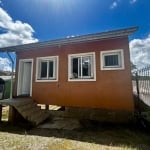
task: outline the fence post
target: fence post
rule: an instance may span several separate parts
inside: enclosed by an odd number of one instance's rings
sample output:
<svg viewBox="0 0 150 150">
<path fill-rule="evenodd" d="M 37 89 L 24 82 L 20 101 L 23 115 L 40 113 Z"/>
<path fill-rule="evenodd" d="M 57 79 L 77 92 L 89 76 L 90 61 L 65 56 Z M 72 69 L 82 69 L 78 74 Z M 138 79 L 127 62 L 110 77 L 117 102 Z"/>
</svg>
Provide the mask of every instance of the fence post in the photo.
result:
<svg viewBox="0 0 150 150">
<path fill-rule="evenodd" d="M 137 95 L 139 99 L 139 81 L 138 76 L 138 72 L 136 72 L 135 76 L 136 74 L 136 85 Z"/>
<path fill-rule="evenodd" d="M 138 106 L 137 105 L 139 112 L 140 113 L 141 113 L 140 102 L 140 98 L 139 85 L 139 79 L 138 72 L 135 73 L 136 80 L 136 84 L 137 96 L 137 102 L 138 100 L 137 104 Z"/>
</svg>

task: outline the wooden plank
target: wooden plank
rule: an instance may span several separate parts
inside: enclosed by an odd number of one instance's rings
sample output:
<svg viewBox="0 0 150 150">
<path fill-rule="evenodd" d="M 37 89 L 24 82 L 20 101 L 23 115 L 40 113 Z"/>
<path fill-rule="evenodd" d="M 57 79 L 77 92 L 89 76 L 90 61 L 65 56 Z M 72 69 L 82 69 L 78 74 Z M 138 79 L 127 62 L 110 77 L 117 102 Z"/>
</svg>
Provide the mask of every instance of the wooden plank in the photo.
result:
<svg viewBox="0 0 150 150">
<path fill-rule="evenodd" d="M 45 120 L 45 119 L 49 117 L 49 114 L 47 113 L 43 113 L 46 111 L 41 110 L 34 101 L 30 98 L 15 98 L 13 99 L 5 99 L 0 101 L 0 120 L 2 116 L 1 104 L 2 105 L 9 105 L 9 114 L 8 121 L 12 123 L 16 123 L 16 121 L 19 121 L 20 117 L 18 114 L 22 115 L 23 118 L 31 122 L 36 124 L 36 125 L 40 123 Z M 47 107 L 48 109 L 48 106 Z"/>
<path fill-rule="evenodd" d="M 8 121 L 12 123 L 15 123 L 16 119 L 16 116 L 15 118 L 16 114 L 16 111 L 14 107 L 13 106 L 9 106 L 9 112 Z"/>
<path fill-rule="evenodd" d="M 21 105 L 34 101 L 30 98 L 15 98 L 13 99 L 8 99 L 0 100 L 0 104 L 3 105 L 9 105 L 13 106 L 17 105 Z"/>
</svg>

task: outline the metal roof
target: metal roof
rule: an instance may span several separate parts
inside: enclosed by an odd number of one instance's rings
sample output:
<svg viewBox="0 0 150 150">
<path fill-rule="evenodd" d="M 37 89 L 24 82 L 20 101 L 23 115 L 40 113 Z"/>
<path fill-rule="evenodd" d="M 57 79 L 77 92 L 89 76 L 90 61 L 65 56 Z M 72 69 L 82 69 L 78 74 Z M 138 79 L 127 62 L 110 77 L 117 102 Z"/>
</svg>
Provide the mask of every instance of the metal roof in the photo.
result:
<svg viewBox="0 0 150 150">
<path fill-rule="evenodd" d="M 28 50 L 46 47 L 51 47 L 64 45 L 78 43 L 89 42 L 94 41 L 98 41 L 108 39 L 123 37 L 128 36 L 132 34 L 138 30 L 138 27 L 129 27 L 131 28 L 126 28 L 122 29 L 109 31 L 97 33 L 85 35 L 78 36 L 74 37 L 59 39 L 53 40 L 42 42 L 33 43 L 20 45 L 14 46 L 4 47 L 0 48 L 0 52 L 15 52 Z"/>
</svg>

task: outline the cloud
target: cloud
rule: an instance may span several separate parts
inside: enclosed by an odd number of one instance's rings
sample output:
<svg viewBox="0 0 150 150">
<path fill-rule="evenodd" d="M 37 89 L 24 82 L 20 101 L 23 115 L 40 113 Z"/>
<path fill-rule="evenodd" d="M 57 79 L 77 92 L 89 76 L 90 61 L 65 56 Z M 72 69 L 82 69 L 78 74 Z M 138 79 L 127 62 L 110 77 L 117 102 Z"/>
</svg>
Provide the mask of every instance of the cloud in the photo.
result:
<svg viewBox="0 0 150 150">
<path fill-rule="evenodd" d="M 8 58 L 4 58 L 0 57 L 0 70 L 7 71 L 11 71 L 11 64 Z"/>
<path fill-rule="evenodd" d="M 22 44 L 33 43 L 38 41 L 39 40 L 33 37 L 34 30 L 31 26 L 30 24 L 22 22 L 23 21 L 17 20 L 13 20 L 13 19 L 4 9 L 0 7 L 0 41 L 0 47 L 4 47 L 18 45 Z M 10 66 L 9 59 L 0 57 L 0 70 L 5 70 L 7 71 L 11 69 Z M 0 4 L 2 4 L 2 1 L 0 0 Z"/>
<path fill-rule="evenodd" d="M 114 8 L 118 7 L 119 3 L 124 2 L 121 0 L 114 0 L 112 4 L 110 5 L 110 9 L 114 9 Z M 132 4 L 136 3 L 138 0 L 129 0 L 129 3 Z"/>
<path fill-rule="evenodd" d="M 133 4 L 137 2 L 137 0 L 130 0 L 129 2 L 131 3 L 129 4 Z"/>
<path fill-rule="evenodd" d="M 0 47 L 3 47 L 17 45 L 36 42 L 39 40 L 35 38 L 33 36 L 34 31 L 32 27 L 27 23 L 23 23 L 23 22 L 18 20 L 14 21 L 11 17 L 5 10 L 0 7 L 0 31 L 4 33 L 0 34 Z"/>
<path fill-rule="evenodd" d="M 110 8 L 113 9 L 117 7 L 118 5 L 118 1 L 114 1 L 111 5 Z"/>
<path fill-rule="evenodd" d="M 141 68 L 146 66 L 150 64 L 150 34 L 147 38 L 143 39 L 135 39 L 131 40 L 129 46 L 130 46 L 131 60 L 138 68 Z"/>
</svg>

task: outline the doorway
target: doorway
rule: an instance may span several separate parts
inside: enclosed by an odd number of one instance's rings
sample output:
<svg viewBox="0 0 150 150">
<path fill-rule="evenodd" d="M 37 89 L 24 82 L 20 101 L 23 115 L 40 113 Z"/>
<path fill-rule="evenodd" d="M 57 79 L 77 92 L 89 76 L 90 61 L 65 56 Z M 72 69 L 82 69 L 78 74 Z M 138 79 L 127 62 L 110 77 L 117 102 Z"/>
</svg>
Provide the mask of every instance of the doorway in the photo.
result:
<svg viewBox="0 0 150 150">
<path fill-rule="evenodd" d="M 32 80 L 33 64 L 33 59 L 22 59 L 19 61 L 19 65 L 18 80 L 17 95 L 18 96 L 32 96 Z"/>
</svg>

